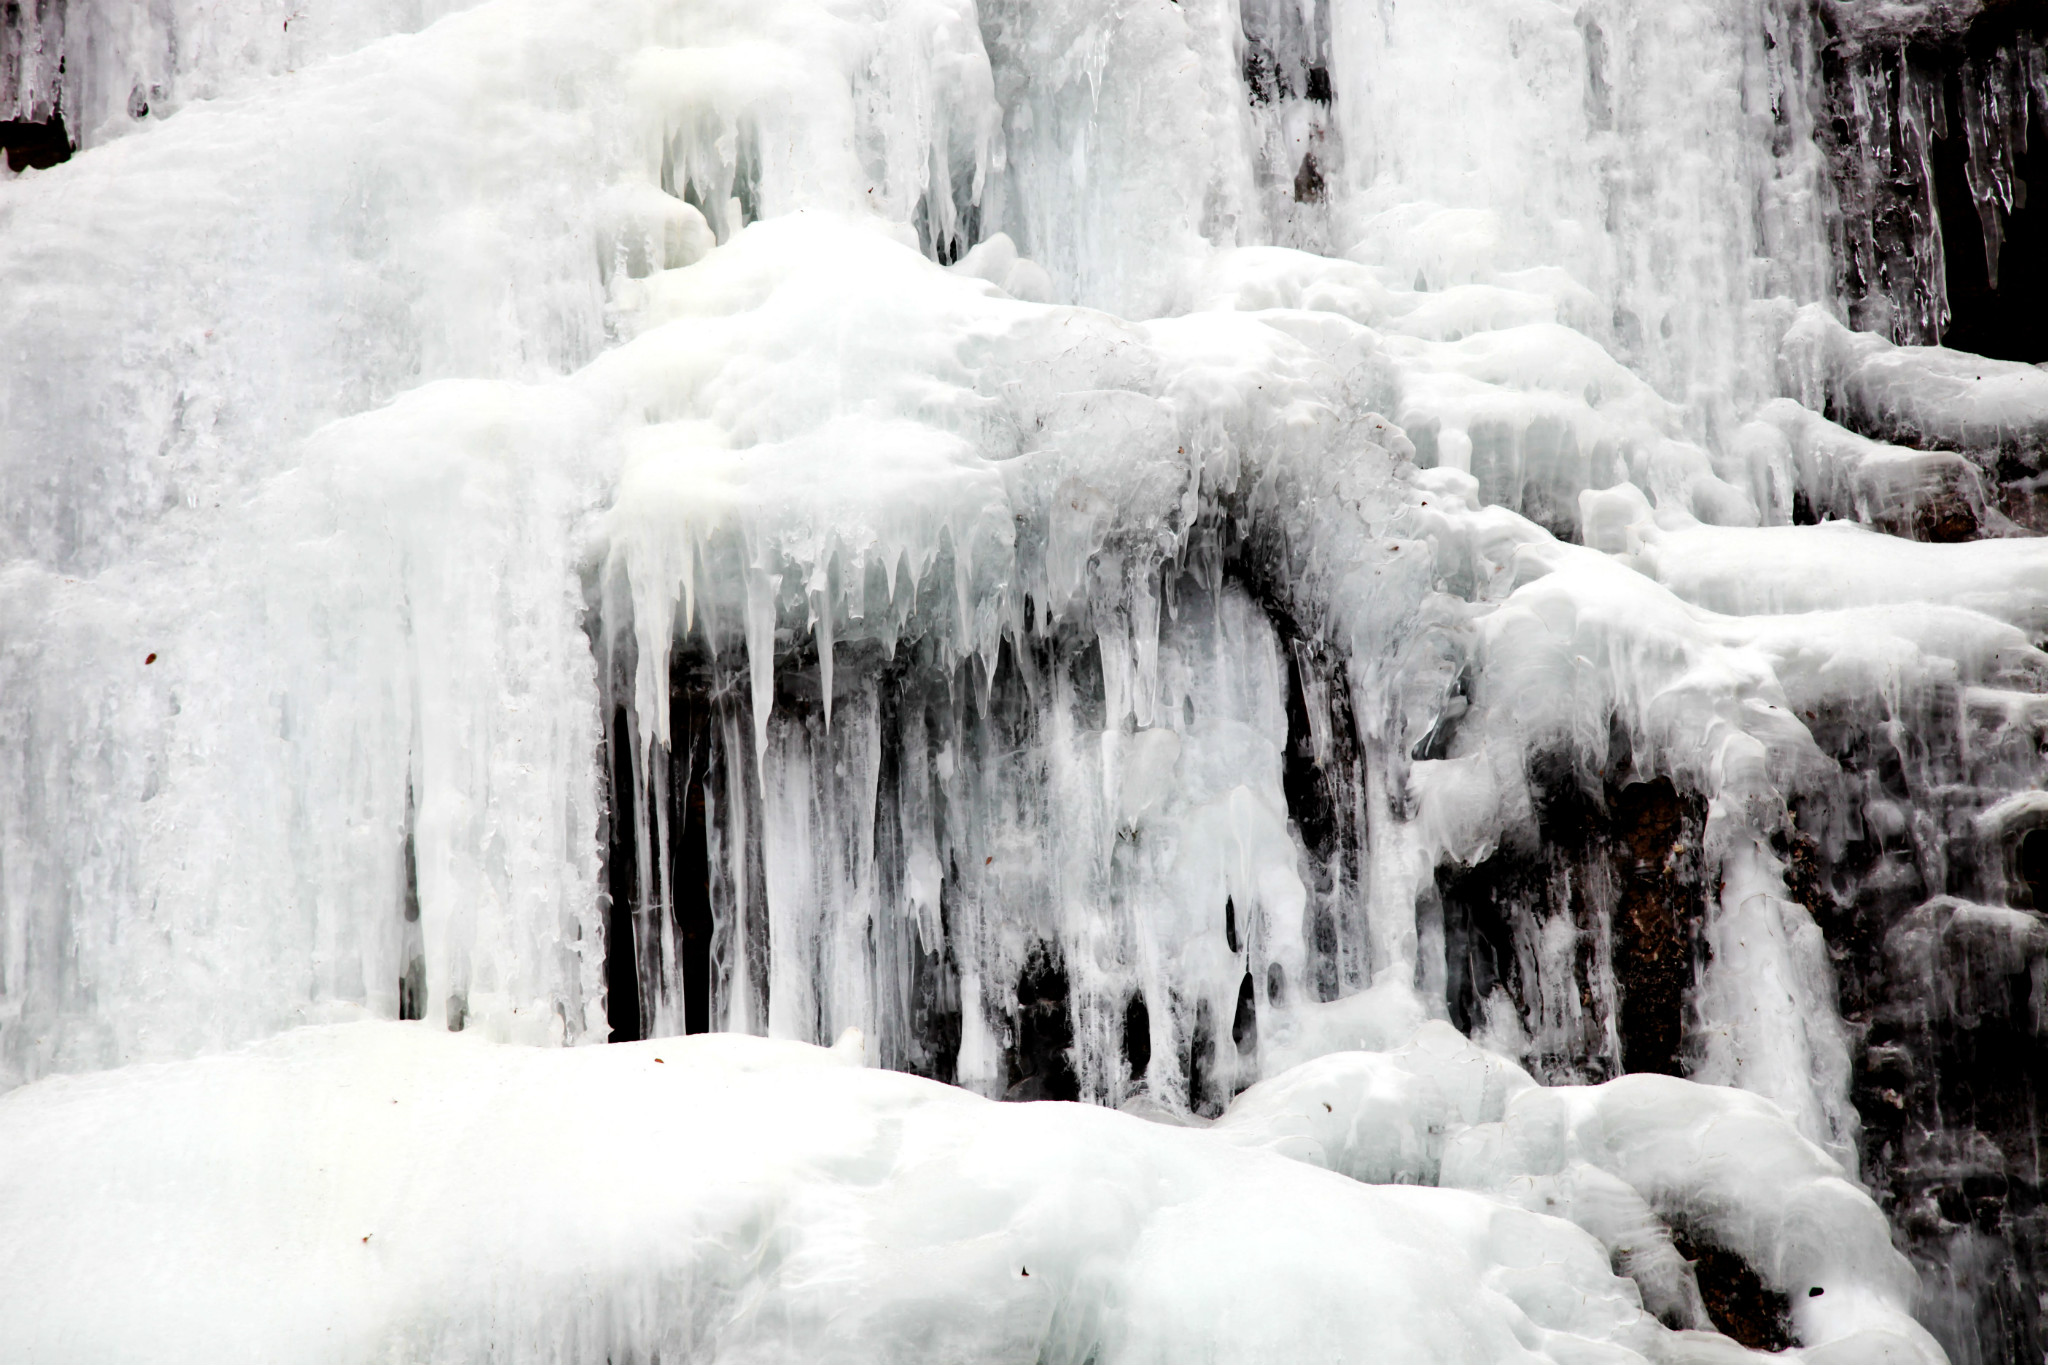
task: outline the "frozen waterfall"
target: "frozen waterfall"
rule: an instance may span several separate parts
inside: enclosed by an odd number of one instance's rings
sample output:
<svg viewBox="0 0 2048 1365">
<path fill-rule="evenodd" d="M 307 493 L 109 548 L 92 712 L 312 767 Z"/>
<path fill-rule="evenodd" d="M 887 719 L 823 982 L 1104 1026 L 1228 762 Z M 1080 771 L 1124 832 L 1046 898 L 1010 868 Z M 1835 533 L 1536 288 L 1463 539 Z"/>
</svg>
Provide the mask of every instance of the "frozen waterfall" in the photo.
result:
<svg viewBox="0 0 2048 1365">
<path fill-rule="evenodd" d="M 1335 1362 L 1725 1365 L 1773 1353 L 1817 1365 L 2039 1365 L 2048 1340 L 2048 9 L 2022 0 L 9 0 L 0 37 L 0 1362 Z"/>
</svg>

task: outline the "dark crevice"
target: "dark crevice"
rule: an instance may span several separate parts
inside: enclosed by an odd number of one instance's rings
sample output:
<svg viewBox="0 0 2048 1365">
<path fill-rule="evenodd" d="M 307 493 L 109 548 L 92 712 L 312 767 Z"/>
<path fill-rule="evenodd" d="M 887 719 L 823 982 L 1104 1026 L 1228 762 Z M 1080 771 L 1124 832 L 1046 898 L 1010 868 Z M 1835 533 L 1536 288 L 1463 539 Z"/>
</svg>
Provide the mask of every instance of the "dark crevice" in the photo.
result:
<svg viewBox="0 0 2048 1365">
<path fill-rule="evenodd" d="M 630 732 L 624 707 L 616 709 L 612 726 L 607 857 L 607 908 L 605 954 L 606 1008 L 610 1042 L 632 1042 L 644 1037 L 635 922 L 639 819 L 633 800 L 633 772 Z"/>
<path fill-rule="evenodd" d="M 2025 892 L 2028 905 L 2037 910 L 2048 911 L 2048 827 L 2035 826 L 2020 836 L 2014 851 L 2014 870 L 2018 882 Z"/>
<path fill-rule="evenodd" d="M 1221 1113 L 1224 1106 L 1223 1098 L 1211 1093 L 1216 1070 L 1214 1053 L 1216 1043 L 1213 1013 L 1208 999 L 1197 1001 L 1193 1028 L 1188 1045 L 1186 1072 L 1190 1108 L 1196 1114 L 1205 1117 L 1213 1117 Z"/>
<path fill-rule="evenodd" d="M 1354 849 L 1358 835 L 1353 827 L 1352 779 L 1357 770 L 1358 752 L 1348 679 L 1342 665 L 1317 645 L 1302 639 L 1290 620 L 1268 607 L 1268 613 L 1284 640 L 1288 640 L 1287 740 L 1283 757 L 1282 786 L 1289 813 L 1309 854 L 1325 862 Z M 1311 708 L 1310 680 L 1321 678 L 1321 706 Z"/>
<path fill-rule="evenodd" d="M 1242 1055 L 1254 1052 L 1257 1046 L 1258 1032 L 1255 985 L 1253 976 L 1248 971 L 1242 978 L 1238 992 L 1231 1029 L 1232 1040 L 1238 1052 Z"/>
<path fill-rule="evenodd" d="M 1150 1015 L 1142 992 L 1132 995 L 1125 1008 L 1122 1031 L 1122 1050 L 1133 1082 L 1142 1079 L 1148 1069 L 1151 1055 Z"/>
<path fill-rule="evenodd" d="M 1327 907 L 1317 907 L 1311 914 L 1311 965 L 1317 1002 L 1330 1003 L 1339 998 L 1341 981 L 1338 960 L 1338 936 L 1334 913 Z"/>
<path fill-rule="evenodd" d="M 956 1083 L 963 1022 L 958 964 L 953 953 L 953 906 L 957 876 L 942 883 L 940 901 L 940 931 L 938 943 L 915 942 L 911 947 L 910 1028 L 893 1063 L 895 1068 L 949 1084 Z"/>
<path fill-rule="evenodd" d="M 944 195 L 950 191 L 953 204 L 965 206 L 956 208 L 955 221 L 950 231 L 942 226 L 940 213 L 931 194 L 920 198 L 912 216 L 922 251 L 944 267 L 954 265 L 981 240 L 980 209 L 972 184 L 968 182 L 951 186 L 933 186 L 933 193 Z"/>
<path fill-rule="evenodd" d="M 644 944 L 638 955 L 650 995 L 672 999 L 681 989 L 684 1032 L 691 1034 L 710 1032 L 714 997 L 715 925 L 708 849 L 707 790 L 715 760 L 711 734 L 714 715 L 704 696 L 672 684 L 666 790 L 669 807 L 666 824 L 669 849 L 670 927 L 673 933 L 674 962 L 664 963 L 658 942 Z M 650 820 L 640 827 L 652 832 Z M 665 979 L 679 972 L 680 981 Z M 687 669 L 675 676 L 688 677 Z"/>
<path fill-rule="evenodd" d="M 1284 544 L 1254 528 L 1225 566 L 1226 574 L 1260 606 L 1283 644 L 1288 672 L 1285 701 L 1288 728 L 1281 777 L 1289 818 L 1304 854 L 1301 872 L 1311 896 L 1302 927 L 1309 950 L 1303 991 L 1326 1003 L 1365 986 L 1364 965 L 1357 953 L 1345 954 L 1343 944 L 1364 937 L 1356 885 L 1358 859 L 1362 846 L 1362 790 L 1367 774 L 1346 660 L 1294 615 Z"/>
<path fill-rule="evenodd" d="M 692 1035 L 711 1031 L 713 913 L 710 891 L 704 785 L 699 781 L 690 781 L 687 788 L 686 819 L 679 844 L 674 887 L 675 909 L 683 979 L 685 1032 Z"/>
</svg>

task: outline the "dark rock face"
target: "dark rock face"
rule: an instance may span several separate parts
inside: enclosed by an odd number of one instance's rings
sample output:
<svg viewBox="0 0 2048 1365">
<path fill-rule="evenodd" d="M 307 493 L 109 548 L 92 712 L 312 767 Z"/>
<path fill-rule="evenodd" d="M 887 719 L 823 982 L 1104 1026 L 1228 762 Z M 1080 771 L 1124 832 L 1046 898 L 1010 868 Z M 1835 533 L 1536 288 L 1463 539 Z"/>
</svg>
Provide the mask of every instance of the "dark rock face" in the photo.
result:
<svg viewBox="0 0 2048 1365">
<path fill-rule="evenodd" d="M 1673 1240 L 1681 1255 L 1691 1261 L 1709 1317 L 1716 1328 L 1752 1350 L 1781 1351 L 1796 1344 L 1791 1330 L 1790 1297 L 1767 1287 L 1752 1268 L 1738 1256 L 1717 1247 L 1695 1241 L 1682 1229 L 1673 1229 Z"/>
<path fill-rule="evenodd" d="M 1536 848 L 1507 847 L 1474 868 L 1443 868 L 1437 878 L 1445 925 L 1448 998 L 1453 1021 L 1470 1032 L 1507 1002 L 1532 1042 L 1529 1062 L 1546 1082 L 1599 1082 L 1630 1071 L 1680 1075 L 1689 993 L 1697 976 L 1704 897 L 1699 850 L 1705 819 L 1704 801 L 1680 793 L 1668 779 L 1615 785 L 1595 798 L 1562 774 L 1544 786 Z M 1556 952 L 1557 924 L 1567 925 L 1573 945 L 1568 956 Z"/>
<path fill-rule="evenodd" d="M 1687 993 L 1693 982 L 1702 905 L 1697 849 L 1705 815 L 1699 801 L 1682 799 L 1668 779 L 1658 779 L 1622 787 L 1610 801 L 1610 828 L 1619 845 L 1618 900 L 1614 923 L 1622 1070 L 1679 1075 Z"/>
</svg>

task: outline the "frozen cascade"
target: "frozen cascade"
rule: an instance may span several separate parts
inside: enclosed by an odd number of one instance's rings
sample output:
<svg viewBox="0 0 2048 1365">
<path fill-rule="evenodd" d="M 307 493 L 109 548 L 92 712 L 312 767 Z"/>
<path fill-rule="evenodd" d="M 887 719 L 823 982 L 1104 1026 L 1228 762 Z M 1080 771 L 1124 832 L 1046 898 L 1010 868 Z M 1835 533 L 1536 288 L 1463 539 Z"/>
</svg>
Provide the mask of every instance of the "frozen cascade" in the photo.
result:
<svg viewBox="0 0 2048 1365">
<path fill-rule="evenodd" d="M 25 0 L 0 20 L 0 989 L 0 1355 L 12 1360 L 1397 1360 L 2007 1362 L 2048 1351 L 2040 1086 L 2048 1076 L 2048 379 L 2038 317 L 2048 46 L 2027 7 L 1958 0 L 768 0 L 480 0 L 480 4 Z"/>
</svg>

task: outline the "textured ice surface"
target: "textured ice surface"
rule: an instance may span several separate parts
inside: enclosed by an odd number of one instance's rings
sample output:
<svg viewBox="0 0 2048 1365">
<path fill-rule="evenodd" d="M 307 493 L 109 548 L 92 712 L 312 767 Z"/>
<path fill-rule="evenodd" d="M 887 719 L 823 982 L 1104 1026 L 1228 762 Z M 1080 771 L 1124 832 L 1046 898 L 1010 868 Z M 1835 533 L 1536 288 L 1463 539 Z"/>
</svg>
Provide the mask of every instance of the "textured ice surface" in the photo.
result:
<svg viewBox="0 0 2048 1365">
<path fill-rule="evenodd" d="M 80 154 L 0 192 L 0 1069 L 0 1352 L 37 1358 L 1016 1359 L 1735 1359 L 1722 1327 L 1832 1363 L 1996 1356 L 1975 1272 L 2035 1235 L 1985 1204 L 2041 1184 L 2029 1110 L 1942 1092 L 1998 1022 L 2025 1096 L 2048 957 L 2043 475 L 2048 389 L 2039 368 L 1858 333 L 1825 135 L 1822 48 L 1956 16 L 1870 6 L 1846 29 L 1793 0 L 1007 3 L 1002 0 L 491 0 L 469 7 L 91 6 L 10 11 L 15 112 L 77 112 Z M 772 1037 L 555 1048 L 700 1028 Z M 1912 240 L 1898 288 L 1922 299 L 1940 263 Z M 1969 130 L 1991 186 L 2012 145 Z M 2033 80 L 2033 47 L 1993 74 Z"/>
</svg>

